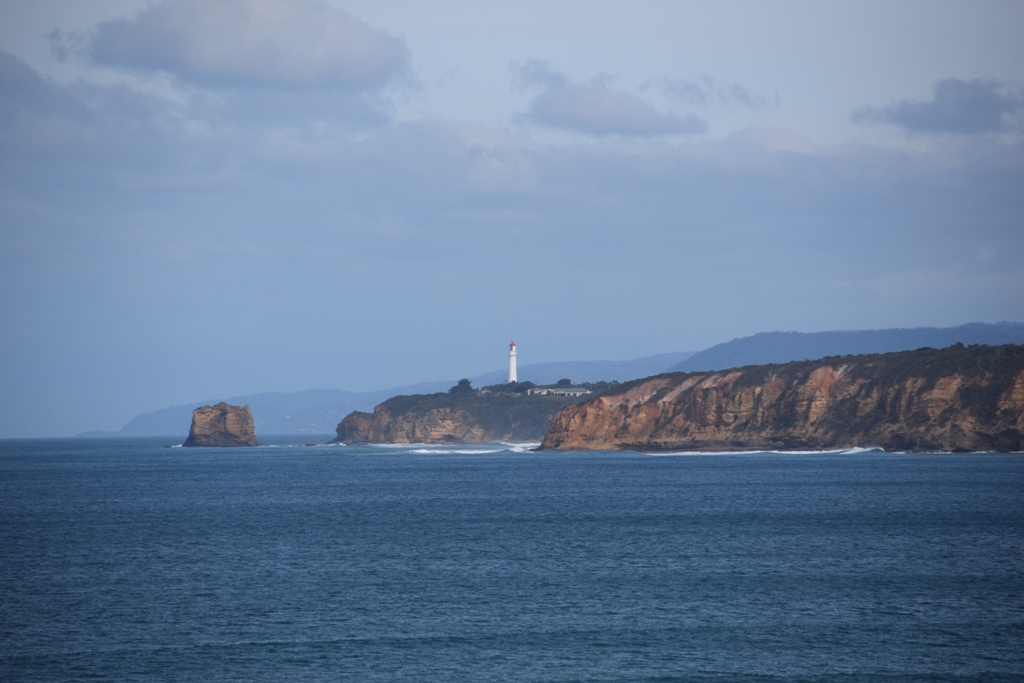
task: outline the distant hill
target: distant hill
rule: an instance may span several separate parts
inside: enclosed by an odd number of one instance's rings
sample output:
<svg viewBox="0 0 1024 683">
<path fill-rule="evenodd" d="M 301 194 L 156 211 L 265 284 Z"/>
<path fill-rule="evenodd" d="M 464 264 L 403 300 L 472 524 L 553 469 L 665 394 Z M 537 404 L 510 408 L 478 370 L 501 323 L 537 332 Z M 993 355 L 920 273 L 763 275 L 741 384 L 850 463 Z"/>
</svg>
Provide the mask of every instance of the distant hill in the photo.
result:
<svg viewBox="0 0 1024 683">
<path fill-rule="evenodd" d="M 397 393 L 435 392 L 447 389 L 453 382 L 431 382 L 405 387 L 369 392 L 352 392 L 326 389 L 295 392 L 270 392 L 214 399 L 171 407 L 141 414 L 132 419 L 119 432 L 90 432 L 80 436 L 188 436 L 193 410 L 201 405 L 212 405 L 223 401 L 232 405 L 249 405 L 255 420 L 257 434 L 331 434 L 342 417 L 352 411 L 369 408 Z"/>
<path fill-rule="evenodd" d="M 331 434 L 344 416 L 354 411 L 370 411 L 378 404 L 395 395 L 426 394 L 445 391 L 457 381 L 452 379 L 368 392 L 355 392 L 321 389 L 296 392 L 272 392 L 219 398 L 171 407 L 138 415 L 117 432 L 89 432 L 78 435 L 93 437 L 144 436 L 163 436 L 184 437 L 188 435 L 193 409 L 203 405 L 212 405 L 222 401 L 234 405 L 249 405 L 256 423 L 256 435 L 289 434 Z M 627 361 L 575 361 L 532 364 L 519 367 L 519 380 L 542 384 L 551 384 L 564 377 L 576 382 L 626 381 L 663 372 L 670 366 L 688 357 L 691 353 L 681 352 L 658 355 Z M 470 378 L 474 386 L 479 387 L 504 382 L 508 372 L 500 370 Z"/>
<path fill-rule="evenodd" d="M 923 347 L 942 348 L 957 343 L 995 345 L 1024 342 L 1024 323 L 972 323 L 952 328 L 923 328 L 809 333 L 787 332 L 763 333 L 717 345 L 698 353 L 682 352 L 663 354 L 625 361 L 574 361 L 530 364 L 519 367 L 519 379 L 546 386 L 566 377 L 574 382 L 627 381 L 668 372 L 717 370 L 740 366 L 817 359 L 832 355 L 847 355 L 911 350 Z M 202 405 L 212 405 L 222 401 L 235 405 L 249 405 L 255 420 L 257 435 L 288 434 L 330 434 L 343 417 L 353 411 L 368 411 L 390 397 L 403 394 L 428 394 L 446 390 L 456 382 L 451 379 L 369 392 L 352 392 L 337 390 L 312 390 L 296 392 L 273 392 L 231 397 L 222 397 L 141 414 L 132 419 L 119 432 L 91 432 L 81 436 L 187 436 L 193 410 Z M 501 369 L 470 378 L 475 388 L 500 383 L 506 379 L 506 371 Z"/>
<path fill-rule="evenodd" d="M 870 354 L 912 350 L 924 347 L 944 348 L 957 343 L 995 345 L 1024 343 L 1024 323 L 1001 323 L 995 324 L 971 323 L 952 328 L 902 328 L 854 331 L 835 331 L 812 333 L 786 332 L 767 332 L 722 343 L 690 356 L 668 369 L 672 372 L 695 372 L 719 370 L 744 366 L 818 359 L 831 356 Z"/>
</svg>

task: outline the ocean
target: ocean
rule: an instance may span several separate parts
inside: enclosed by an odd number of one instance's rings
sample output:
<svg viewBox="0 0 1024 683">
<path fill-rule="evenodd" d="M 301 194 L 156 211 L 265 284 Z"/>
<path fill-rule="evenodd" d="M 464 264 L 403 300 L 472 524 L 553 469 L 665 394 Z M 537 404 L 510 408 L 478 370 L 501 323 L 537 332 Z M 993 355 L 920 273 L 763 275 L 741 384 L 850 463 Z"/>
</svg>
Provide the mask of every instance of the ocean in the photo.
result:
<svg viewBox="0 0 1024 683">
<path fill-rule="evenodd" d="M 303 447 L 300 436 L 255 449 L 170 449 L 162 439 L 0 440 L 0 680 L 5 681 L 986 681 L 1024 681 L 1024 457 L 1015 454 L 909 455 L 875 452 L 650 456 L 633 453 L 538 453 L 501 444 L 465 447 Z"/>
</svg>

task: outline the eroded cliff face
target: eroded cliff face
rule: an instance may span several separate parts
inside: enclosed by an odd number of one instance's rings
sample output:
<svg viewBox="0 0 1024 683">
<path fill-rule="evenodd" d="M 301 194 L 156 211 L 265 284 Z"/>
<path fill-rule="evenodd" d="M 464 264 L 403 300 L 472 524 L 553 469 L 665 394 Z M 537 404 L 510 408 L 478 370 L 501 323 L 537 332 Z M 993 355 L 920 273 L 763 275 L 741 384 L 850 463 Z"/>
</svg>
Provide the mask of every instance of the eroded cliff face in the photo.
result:
<svg viewBox="0 0 1024 683">
<path fill-rule="evenodd" d="M 420 413 L 410 413 L 394 415 L 378 406 L 374 413 L 354 412 L 344 418 L 337 428 L 337 442 L 349 443 L 480 443 L 508 439 L 508 434 L 489 434 L 464 410 L 448 408 L 439 408 Z"/>
<path fill-rule="evenodd" d="M 877 447 L 900 451 L 1024 451 L 1024 346 L 1010 345 L 997 347 L 974 346 L 862 356 L 849 356 L 777 365 L 754 366 L 718 372 L 669 374 L 638 381 L 578 405 L 568 406 L 557 414 L 540 449 L 575 450 L 779 450 Z"/>
<path fill-rule="evenodd" d="M 259 444 L 254 432 L 254 422 L 249 406 L 233 406 L 223 402 L 213 406 L 204 406 L 194 410 L 189 436 L 183 445 L 187 447 L 204 447 L 255 446 Z"/>
<path fill-rule="evenodd" d="M 452 443 L 481 443 L 497 441 L 523 442 L 538 441 L 543 437 L 554 415 L 572 399 L 545 396 L 469 395 L 434 394 L 394 397 L 375 407 L 374 413 L 354 412 L 345 417 L 338 426 L 336 442 L 351 444 L 377 443 L 382 444 L 421 443 L 435 444 Z"/>
</svg>

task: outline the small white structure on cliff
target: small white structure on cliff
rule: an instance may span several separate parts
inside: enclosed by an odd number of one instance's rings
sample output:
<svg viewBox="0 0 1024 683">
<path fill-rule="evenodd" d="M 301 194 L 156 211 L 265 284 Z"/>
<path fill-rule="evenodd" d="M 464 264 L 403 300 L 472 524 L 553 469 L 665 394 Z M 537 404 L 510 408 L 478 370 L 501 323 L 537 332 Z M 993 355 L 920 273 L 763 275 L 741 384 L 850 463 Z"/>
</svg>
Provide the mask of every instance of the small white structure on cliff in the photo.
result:
<svg viewBox="0 0 1024 683">
<path fill-rule="evenodd" d="M 517 383 L 517 352 L 515 343 L 513 341 L 510 343 L 508 357 L 509 355 L 508 383 Z"/>
<path fill-rule="evenodd" d="M 528 395 L 564 397 L 579 397 L 593 392 L 585 387 L 567 385 L 569 386 L 537 387 L 526 390 Z"/>
</svg>

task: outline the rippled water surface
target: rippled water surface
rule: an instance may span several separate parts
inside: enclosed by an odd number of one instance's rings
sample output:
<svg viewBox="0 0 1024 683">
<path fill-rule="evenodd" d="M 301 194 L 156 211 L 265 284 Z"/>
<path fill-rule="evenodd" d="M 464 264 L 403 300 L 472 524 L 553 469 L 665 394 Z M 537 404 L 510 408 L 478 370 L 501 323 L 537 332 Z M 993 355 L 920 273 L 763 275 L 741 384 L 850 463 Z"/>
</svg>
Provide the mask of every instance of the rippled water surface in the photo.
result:
<svg viewBox="0 0 1024 683">
<path fill-rule="evenodd" d="M 773 454 L 656 457 L 633 454 L 516 452 L 503 446 L 445 448 L 269 447 L 246 449 L 169 449 L 159 440 L 0 441 L 0 681 L 1024 681 L 1024 457 L 1011 455 Z"/>
</svg>

